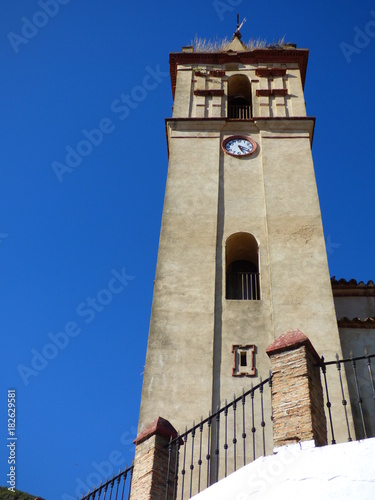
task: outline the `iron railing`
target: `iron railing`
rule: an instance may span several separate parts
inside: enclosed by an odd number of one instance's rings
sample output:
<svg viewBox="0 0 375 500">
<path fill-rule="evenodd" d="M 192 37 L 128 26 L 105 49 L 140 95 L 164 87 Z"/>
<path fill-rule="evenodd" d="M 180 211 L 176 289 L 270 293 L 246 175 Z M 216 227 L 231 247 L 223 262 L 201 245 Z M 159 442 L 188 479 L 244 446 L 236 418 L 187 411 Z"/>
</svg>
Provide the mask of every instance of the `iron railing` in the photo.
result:
<svg viewBox="0 0 375 500">
<path fill-rule="evenodd" d="M 265 386 L 271 388 L 272 384 L 272 376 L 248 390 L 228 404 L 226 400 L 224 406 L 190 429 L 170 442 L 169 447 L 169 456 L 168 471 L 166 483 L 166 500 L 187 499 L 241 467 L 261 456 L 266 456 L 266 422 L 264 397 L 267 396 L 267 406 L 270 412 L 269 419 L 270 424 L 272 419 L 270 407 L 271 391 L 265 396 L 264 391 Z M 257 434 L 257 424 L 261 429 Z"/>
<path fill-rule="evenodd" d="M 228 272 L 227 277 L 227 299 L 248 300 L 260 300 L 260 292 L 259 273 L 253 272 Z"/>
<path fill-rule="evenodd" d="M 345 426 L 347 430 L 347 440 L 350 441 L 375 436 L 375 389 L 373 369 L 371 363 L 371 359 L 375 357 L 375 354 L 368 355 L 366 351 L 364 356 L 341 359 L 336 354 L 336 360 L 327 362 L 321 357 L 321 367 L 323 375 L 325 398 L 328 416 L 332 444 L 336 444 L 333 413 L 335 409 L 336 422 L 339 417 L 338 410 L 329 394 L 329 385 L 331 390 L 334 382 L 333 373 L 327 372 L 327 367 L 336 366 L 337 375 L 336 381 L 339 385 L 339 391 L 342 397 L 341 402 L 342 408 L 341 419 L 345 418 Z M 342 366 L 344 366 L 345 375 L 342 374 Z"/>
<path fill-rule="evenodd" d="M 241 120 L 250 119 L 251 117 L 251 106 L 249 105 L 239 105 L 229 104 L 228 107 L 228 118 L 235 119 L 243 119 Z"/>
<path fill-rule="evenodd" d="M 90 490 L 86 496 L 82 496 L 81 500 L 121 500 L 130 499 L 131 489 L 131 484 L 133 473 L 133 465 L 121 472 L 117 475 L 109 479 L 103 484 L 102 483 L 90 493 Z"/>
</svg>

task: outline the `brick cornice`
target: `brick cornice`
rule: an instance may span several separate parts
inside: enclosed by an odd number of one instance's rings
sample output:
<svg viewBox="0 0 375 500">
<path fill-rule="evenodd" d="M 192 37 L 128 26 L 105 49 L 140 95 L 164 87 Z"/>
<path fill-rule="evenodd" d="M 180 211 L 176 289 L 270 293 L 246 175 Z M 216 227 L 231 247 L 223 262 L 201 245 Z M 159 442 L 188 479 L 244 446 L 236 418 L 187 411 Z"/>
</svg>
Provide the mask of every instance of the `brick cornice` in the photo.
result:
<svg viewBox="0 0 375 500">
<path fill-rule="evenodd" d="M 268 123 L 272 123 L 276 127 L 280 127 L 283 131 L 288 130 L 292 130 L 298 122 L 301 123 L 307 122 L 305 123 L 309 125 L 302 125 L 304 128 L 311 129 L 311 136 L 315 125 L 315 117 L 309 116 L 285 117 L 260 117 L 255 117 L 244 120 L 238 119 L 231 119 L 227 117 L 214 117 L 208 118 L 186 117 L 175 117 L 166 118 L 165 121 L 166 125 L 169 123 L 178 123 L 189 122 L 197 124 L 196 127 L 207 127 L 201 124 L 207 123 L 224 122 L 232 123 L 234 122 L 246 124 L 255 123 L 258 128 L 263 128 L 265 123 L 269 127 Z M 302 126 L 298 124 L 298 129 Z"/>
<path fill-rule="evenodd" d="M 255 72 L 256 76 L 263 77 L 281 77 L 286 75 L 286 68 L 257 68 Z"/>
<path fill-rule="evenodd" d="M 224 90 L 222 89 L 196 89 L 198 90 L 194 90 L 194 95 L 199 96 L 223 96 L 224 94 Z"/>
<path fill-rule="evenodd" d="M 256 91 L 256 95 L 259 97 L 280 96 L 284 96 L 288 95 L 288 93 L 287 89 L 258 89 Z"/>
</svg>

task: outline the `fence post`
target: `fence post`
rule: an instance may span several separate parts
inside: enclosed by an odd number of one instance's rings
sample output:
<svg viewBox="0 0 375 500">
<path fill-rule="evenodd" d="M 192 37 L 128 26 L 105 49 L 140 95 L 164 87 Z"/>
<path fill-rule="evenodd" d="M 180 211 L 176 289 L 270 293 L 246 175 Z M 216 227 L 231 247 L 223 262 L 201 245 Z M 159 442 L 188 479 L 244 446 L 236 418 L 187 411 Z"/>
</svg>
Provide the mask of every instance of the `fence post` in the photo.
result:
<svg viewBox="0 0 375 500">
<path fill-rule="evenodd" d="M 272 382 L 272 402 L 274 443 L 275 447 L 302 441 L 313 440 L 317 446 L 327 445 L 327 430 L 324 406 L 323 394 L 320 376 L 320 359 L 307 336 L 299 330 L 293 330 L 282 335 L 271 344 L 266 351 L 271 360 Z"/>
<path fill-rule="evenodd" d="M 177 437 L 177 432 L 170 422 L 160 417 L 158 417 L 141 432 L 134 441 L 136 447 L 130 500 L 164 500 L 166 496 L 166 486 L 168 470 L 168 461 L 169 457 L 168 444 L 171 438 L 173 439 Z M 169 488 L 173 491 L 174 484 L 171 484 Z M 171 494 L 168 498 L 172 498 Z"/>
</svg>

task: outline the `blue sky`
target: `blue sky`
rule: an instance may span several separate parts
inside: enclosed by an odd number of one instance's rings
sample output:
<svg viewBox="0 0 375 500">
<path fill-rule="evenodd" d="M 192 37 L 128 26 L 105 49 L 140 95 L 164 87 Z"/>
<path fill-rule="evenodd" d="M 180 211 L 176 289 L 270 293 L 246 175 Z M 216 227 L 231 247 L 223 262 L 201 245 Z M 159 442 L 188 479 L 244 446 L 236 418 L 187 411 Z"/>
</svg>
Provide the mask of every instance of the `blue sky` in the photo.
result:
<svg viewBox="0 0 375 500">
<path fill-rule="evenodd" d="M 232 36 L 237 11 L 248 20 L 242 30 L 244 40 L 259 38 L 272 42 L 282 37 L 310 51 L 305 91 L 308 114 L 317 117 L 313 149 L 331 275 L 367 281 L 375 278 L 373 267 L 374 111 L 375 3 L 371 2 L 273 1 L 251 3 L 245 0 L 204 1 L 200 0 L 159 1 L 91 0 L 20 0 L 0 3 L 0 45 L 2 76 L 0 80 L 1 165 L 0 202 L 0 295 L 1 321 L 0 460 L 1 486 L 7 481 L 7 389 L 17 389 L 17 487 L 49 500 L 74 498 L 79 485 L 91 485 L 102 473 L 131 463 L 138 416 L 167 166 L 167 155 L 164 119 L 171 115 L 172 99 L 169 77 L 168 54 L 190 43 L 195 35 L 210 39 Z M 119 102 L 130 93 L 135 97 L 127 107 Z M 87 146 L 87 137 L 96 145 Z"/>
</svg>

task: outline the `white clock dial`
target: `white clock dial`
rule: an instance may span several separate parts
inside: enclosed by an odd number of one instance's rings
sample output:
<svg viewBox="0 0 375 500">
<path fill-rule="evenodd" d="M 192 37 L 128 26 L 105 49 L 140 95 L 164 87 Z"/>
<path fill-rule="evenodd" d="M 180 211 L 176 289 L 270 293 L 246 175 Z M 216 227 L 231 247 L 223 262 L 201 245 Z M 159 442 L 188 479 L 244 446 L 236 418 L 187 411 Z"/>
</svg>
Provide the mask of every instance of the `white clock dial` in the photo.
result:
<svg viewBox="0 0 375 500">
<path fill-rule="evenodd" d="M 250 155 L 255 151 L 256 147 L 256 143 L 251 139 L 247 137 L 243 136 L 233 136 L 235 137 L 230 137 L 226 139 L 223 143 L 223 148 L 225 152 L 233 156 L 239 157 L 242 156 L 246 156 Z"/>
</svg>

